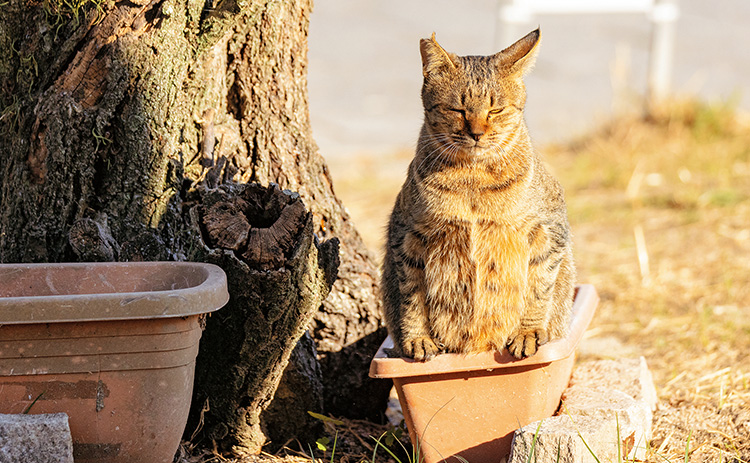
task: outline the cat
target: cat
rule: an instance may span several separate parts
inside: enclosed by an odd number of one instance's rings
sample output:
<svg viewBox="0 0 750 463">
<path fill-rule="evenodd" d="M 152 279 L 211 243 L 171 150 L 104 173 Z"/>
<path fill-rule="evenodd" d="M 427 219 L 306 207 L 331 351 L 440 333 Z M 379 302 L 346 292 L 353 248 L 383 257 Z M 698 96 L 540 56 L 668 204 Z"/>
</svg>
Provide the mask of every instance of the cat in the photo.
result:
<svg viewBox="0 0 750 463">
<path fill-rule="evenodd" d="M 469 353 L 507 349 L 516 359 L 531 356 L 547 341 L 565 336 L 574 293 L 575 270 L 566 208 L 561 185 L 551 176 L 532 147 L 523 115 L 527 92 L 521 78 L 534 64 L 540 38 L 539 28 L 502 51 L 490 56 L 458 56 L 443 49 L 434 38 L 420 40 L 424 80 L 422 90 L 424 118 L 415 155 L 409 166 L 407 177 L 398 195 L 388 225 L 381 285 L 386 324 L 394 343 L 393 353 L 422 362 L 441 352 Z"/>
</svg>

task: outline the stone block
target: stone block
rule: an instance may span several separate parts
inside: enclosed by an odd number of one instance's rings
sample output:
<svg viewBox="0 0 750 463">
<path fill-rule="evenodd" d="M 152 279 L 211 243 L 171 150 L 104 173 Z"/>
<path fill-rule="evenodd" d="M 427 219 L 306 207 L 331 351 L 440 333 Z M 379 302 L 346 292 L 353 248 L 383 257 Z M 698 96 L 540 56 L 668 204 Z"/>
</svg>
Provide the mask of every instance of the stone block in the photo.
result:
<svg viewBox="0 0 750 463">
<path fill-rule="evenodd" d="M 630 345 L 626 345 L 616 337 L 609 335 L 610 336 L 592 337 L 582 339 L 577 349 L 577 354 L 579 359 L 587 360 L 612 359 L 637 357 L 637 349 Z"/>
<path fill-rule="evenodd" d="M 67 415 L 63 413 L 53 414 L 0 414 L 0 463 L 73 463 L 72 449 L 73 447 Z"/>
<path fill-rule="evenodd" d="M 580 365 L 574 371 L 570 386 L 563 393 L 562 405 L 558 415 L 523 427 L 515 432 L 510 455 L 509 463 L 523 463 L 530 461 L 541 463 L 553 462 L 584 463 L 600 461 L 617 461 L 618 457 L 629 460 L 641 460 L 645 458 L 646 445 L 651 437 L 652 413 L 656 403 L 656 394 L 652 378 L 644 358 L 636 359 L 606 360 L 587 362 Z M 529 460 L 532 451 L 535 455 Z"/>
<path fill-rule="evenodd" d="M 639 401 L 644 401 L 652 411 L 656 409 L 657 397 L 652 375 L 644 358 L 640 357 L 636 359 L 601 360 L 582 363 L 574 371 L 570 382 L 571 386 L 579 385 L 595 389 L 601 389 L 606 391 L 617 390 L 624 392 Z"/>
<path fill-rule="evenodd" d="M 600 389 L 589 388 L 581 385 L 576 385 L 568 388 L 563 393 L 561 414 L 568 414 L 574 417 L 585 417 L 604 420 L 614 418 L 623 426 L 634 426 L 642 431 L 638 437 L 643 439 L 650 438 L 653 414 L 649 405 L 644 401 L 636 400 L 631 396 L 617 389 L 607 391 Z"/>
<path fill-rule="evenodd" d="M 512 444 L 509 463 L 525 463 L 529 461 L 540 463 L 595 463 L 599 461 L 617 461 L 618 455 L 629 460 L 642 459 L 645 455 L 645 442 L 639 440 L 643 434 L 638 427 L 614 418 L 614 415 L 606 416 L 577 416 L 561 415 L 539 422 L 530 424 L 516 431 Z M 531 452 L 535 455 L 530 457 Z"/>
</svg>

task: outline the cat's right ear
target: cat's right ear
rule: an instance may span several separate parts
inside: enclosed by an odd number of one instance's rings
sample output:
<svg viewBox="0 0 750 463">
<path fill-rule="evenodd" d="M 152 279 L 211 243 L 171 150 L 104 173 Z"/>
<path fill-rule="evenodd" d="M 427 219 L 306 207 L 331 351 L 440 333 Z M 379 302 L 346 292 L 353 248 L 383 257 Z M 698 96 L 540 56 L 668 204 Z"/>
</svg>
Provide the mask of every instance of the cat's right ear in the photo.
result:
<svg viewBox="0 0 750 463">
<path fill-rule="evenodd" d="M 436 42 L 434 31 L 430 39 L 420 39 L 420 51 L 422 59 L 422 71 L 425 78 L 434 73 L 449 70 L 454 70 L 458 65 L 458 57 L 454 54 L 446 51 Z"/>
<path fill-rule="evenodd" d="M 535 62 L 541 36 L 539 27 L 507 48 L 493 56 L 499 68 L 509 75 L 524 75 L 532 68 Z"/>
</svg>

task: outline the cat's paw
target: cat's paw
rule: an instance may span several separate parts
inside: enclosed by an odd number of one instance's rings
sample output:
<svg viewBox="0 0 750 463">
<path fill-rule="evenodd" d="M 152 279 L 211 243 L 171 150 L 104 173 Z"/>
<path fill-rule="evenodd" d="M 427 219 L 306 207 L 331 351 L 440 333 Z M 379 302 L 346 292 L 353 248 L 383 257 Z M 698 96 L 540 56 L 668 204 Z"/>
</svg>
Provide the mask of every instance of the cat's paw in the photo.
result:
<svg viewBox="0 0 750 463">
<path fill-rule="evenodd" d="M 507 346 L 510 353 L 516 358 L 520 359 L 534 355 L 537 351 L 538 347 L 548 342 L 549 340 L 549 333 L 543 329 L 539 329 L 537 330 L 527 330 L 516 333 L 509 338 Z"/>
<path fill-rule="evenodd" d="M 428 337 L 418 337 L 413 339 L 405 340 L 402 347 L 402 352 L 404 356 L 419 361 L 426 361 L 431 359 L 440 352 L 440 349 L 433 340 Z"/>
</svg>

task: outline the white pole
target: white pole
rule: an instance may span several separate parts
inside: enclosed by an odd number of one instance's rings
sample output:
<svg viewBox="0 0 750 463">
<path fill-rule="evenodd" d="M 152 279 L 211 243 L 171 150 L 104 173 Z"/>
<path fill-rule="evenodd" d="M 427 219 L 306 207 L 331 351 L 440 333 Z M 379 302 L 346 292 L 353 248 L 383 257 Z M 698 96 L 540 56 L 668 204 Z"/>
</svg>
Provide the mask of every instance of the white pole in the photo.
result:
<svg viewBox="0 0 750 463">
<path fill-rule="evenodd" d="M 648 102 L 652 107 L 665 99 L 668 95 L 670 88 L 673 53 L 675 38 L 675 23 L 679 16 L 678 0 L 503 0 L 498 0 L 495 34 L 495 45 L 497 50 L 503 50 L 520 37 L 520 26 L 530 23 L 534 14 L 561 14 L 647 12 L 653 25 L 649 63 L 648 90 Z"/>
<path fill-rule="evenodd" d="M 529 23 L 532 17 L 532 13 L 530 9 L 523 5 L 519 1 L 509 0 L 498 0 L 498 8 L 495 32 L 495 45 L 496 51 L 503 50 L 520 38 L 520 26 Z"/>
<path fill-rule="evenodd" d="M 675 33 L 675 24 L 679 14 L 679 8 L 676 0 L 657 0 L 650 14 L 653 27 L 649 67 L 648 90 L 649 105 L 653 107 L 664 100 L 668 95 L 670 89 Z"/>
</svg>

